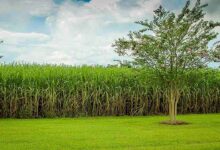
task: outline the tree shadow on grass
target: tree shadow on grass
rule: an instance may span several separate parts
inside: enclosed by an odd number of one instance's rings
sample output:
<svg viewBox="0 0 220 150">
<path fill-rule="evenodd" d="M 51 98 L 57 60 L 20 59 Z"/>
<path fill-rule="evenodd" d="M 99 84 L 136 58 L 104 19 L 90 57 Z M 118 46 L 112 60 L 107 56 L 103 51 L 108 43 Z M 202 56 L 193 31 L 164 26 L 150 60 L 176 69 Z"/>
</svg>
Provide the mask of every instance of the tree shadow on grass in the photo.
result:
<svg viewBox="0 0 220 150">
<path fill-rule="evenodd" d="M 169 120 L 165 121 L 161 121 L 160 124 L 173 125 L 187 125 L 191 123 L 183 121 L 178 121 L 178 120 L 174 122 L 172 122 Z"/>
</svg>

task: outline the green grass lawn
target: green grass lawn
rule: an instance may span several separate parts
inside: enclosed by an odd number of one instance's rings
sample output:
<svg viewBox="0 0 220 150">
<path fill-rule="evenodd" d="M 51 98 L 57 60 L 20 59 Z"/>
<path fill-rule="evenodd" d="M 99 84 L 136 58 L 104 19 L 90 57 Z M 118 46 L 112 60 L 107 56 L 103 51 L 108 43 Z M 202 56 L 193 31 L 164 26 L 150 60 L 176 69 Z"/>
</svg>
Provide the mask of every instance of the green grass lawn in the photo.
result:
<svg viewBox="0 0 220 150">
<path fill-rule="evenodd" d="M 183 115 L 178 117 L 179 120 L 183 120 L 191 123 L 187 125 L 176 126 L 160 124 L 157 122 L 168 119 L 166 117 L 158 116 L 134 117 L 96 117 L 80 118 L 46 119 L 0 119 L 0 150 L 70 150 L 74 149 L 81 150 L 94 150 L 99 149 L 108 150 L 112 149 L 123 150 L 176 150 L 220 150 L 220 114 L 210 114 L 206 115 Z"/>
</svg>

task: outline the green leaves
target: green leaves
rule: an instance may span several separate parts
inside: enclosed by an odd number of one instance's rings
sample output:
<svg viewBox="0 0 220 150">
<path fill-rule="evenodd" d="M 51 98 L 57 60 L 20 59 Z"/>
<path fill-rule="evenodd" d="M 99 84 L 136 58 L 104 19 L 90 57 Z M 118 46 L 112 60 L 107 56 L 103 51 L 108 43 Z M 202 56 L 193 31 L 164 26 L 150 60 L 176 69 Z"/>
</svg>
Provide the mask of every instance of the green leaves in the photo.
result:
<svg viewBox="0 0 220 150">
<path fill-rule="evenodd" d="M 207 67 L 208 63 L 212 61 L 216 61 L 220 60 L 220 44 L 218 43 L 210 49 L 208 46 L 209 42 L 216 38 L 218 34 L 213 30 L 220 25 L 220 22 L 208 21 L 204 20 L 204 15 L 203 8 L 207 6 L 207 4 L 201 5 L 200 0 L 197 0 L 196 4 L 191 9 L 190 5 L 190 1 L 187 1 L 180 14 L 176 14 L 167 10 L 161 6 L 157 9 L 154 12 L 153 20 L 149 21 L 149 20 L 135 22 L 142 26 L 142 29 L 136 32 L 130 32 L 126 38 L 116 40 L 114 45 L 119 55 L 127 55 L 132 56 L 134 64 L 139 67 L 144 67 L 153 69 L 154 75 L 154 79 L 152 79 L 154 86 L 162 86 L 167 92 L 166 100 L 168 100 L 169 106 L 174 106 L 174 102 L 176 107 L 169 107 L 170 112 L 170 116 L 175 116 L 177 111 L 177 104 L 180 98 L 180 95 L 186 91 L 187 87 L 191 87 L 192 81 L 189 85 L 185 84 L 186 80 L 185 75 L 188 70 Z"/>
<path fill-rule="evenodd" d="M 204 15 L 203 8 L 209 6 L 206 4 L 201 4 L 200 0 L 197 0 L 196 4 L 191 9 L 190 5 L 190 1 L 187 1 L 181 12 L 178 14 L 168 11 L 161 6 L 157 9 L 154 12 L 153 20 L 149 21 L 149 20 L 135 22 L 141 25 L 144 28 L 136 32 L 130 32 L 127 38 L 123 38 L 116 40 L 114 46 L 117 52 L 121 55 L 130 55 L 133 57 L 136 64 L 142 65 L 154 68 L 158 70 L 168 70 L 174 74 L 178 74 L 177 70 L 181 70 L 204 67 L 212 60 L 207 58 L 211 56 L 215 50 L 208 48 L 208 43 L 217 37 L 218 33 L 214 32 L 213 28 L 214 29 L 219 26 L 220 26 L 220 22 L 208 21 L 204 20 Z"/>
<path fill-rule="evenodd" d="M 49 65 L 7 64 L 0 65 L 0 117 L 10 117 L 29 118 L 34 117 L 62 117 L 106 115 L 142 115 L 163 113 L 167 112 L 167 103 L 166 101 L 168 88 L 166 82 L 174 82 L 175 78 L 168 71 L 161 75 L 161 70 L 157 70 L 149 68 L 137 68 L 133 69 L 129 68 L 131 64 L 128 62 L 124 62 L 128 65 L 120 68 L 116 67 L 92 67 L 84 66 L 80 67 L 62 66 Z M 188 113 L 191 109 L 190 113 L 220 112 L 219 101 L 220 103 L 220 71 L 209 69 L 201 69 L 183 72 L 178 78 L 178 88 L 181 87 L 180 91 L 181 95 L 179 108 L 179 113 Z M 207 107 L 211 109 L 204 111 L 203 109 Z M 197 98 L 198 102 L 194 102 L 195 98 Z M 200 109 L 192 109 L 197 106 Z M 158 75 L 162 80 L 159 80 Z"/>
<path fill-rule="evenodd" d="M 220 41 L 218 41 L 214 43 L 213 48 L 212 46 L 213 51 L 211 57 L 212 55 L 212 60 L 215 62 L 220 62 L 220 43 L 219 45 Z M 219 65 L 219 67 L 220 67 L 220 66 Z"/>
</svg>

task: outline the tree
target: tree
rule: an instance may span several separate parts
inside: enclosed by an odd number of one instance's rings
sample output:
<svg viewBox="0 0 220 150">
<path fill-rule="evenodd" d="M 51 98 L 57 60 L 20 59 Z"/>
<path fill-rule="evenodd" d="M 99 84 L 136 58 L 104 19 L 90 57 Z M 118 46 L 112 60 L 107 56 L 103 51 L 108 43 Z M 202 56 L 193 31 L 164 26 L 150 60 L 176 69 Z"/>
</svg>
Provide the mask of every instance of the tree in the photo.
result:
<svg viewBox="0 0 220 150">
<path fill-rule="evenodd" d="M 133 58 L 133 64 L 137 66 L 148 67 L 153 69 L 157 78 L 167 89 L 170 120 L 170 124 L 176 124 L 177 106 L 182 90 L 182 83 L 183 85 L 182 77 L 187 70 L 198 68 L 206 67 L 209 62 L 213 61 L 215 55 L 219 55 L 219 50 L 220 46 L 218 41 L 212 48 L 207 47 L 209 42 L 217 37 L 218 33 L 213 30 L 220 25 L 220 22 L 208 21 L 204 20 L 204 15 L 203 8 L 209 5 L 205 4 L 201 5 L 200 0 L 197 0 L 196 4 L 192 7 L 190 7 L 190 1 L 187 1 L 181 12 L 178 14 L 166 10 L 161 6 L 154 11 L 154 15 L 151 21 L 147 20 L 135 22 L 143 27 L 140 31 L 132 32 L 128 33 L 128 38 L 120 38 L 112 45 L 115 47 L 115 51 L 121 56 L 129 56 Z"/>
</svg>

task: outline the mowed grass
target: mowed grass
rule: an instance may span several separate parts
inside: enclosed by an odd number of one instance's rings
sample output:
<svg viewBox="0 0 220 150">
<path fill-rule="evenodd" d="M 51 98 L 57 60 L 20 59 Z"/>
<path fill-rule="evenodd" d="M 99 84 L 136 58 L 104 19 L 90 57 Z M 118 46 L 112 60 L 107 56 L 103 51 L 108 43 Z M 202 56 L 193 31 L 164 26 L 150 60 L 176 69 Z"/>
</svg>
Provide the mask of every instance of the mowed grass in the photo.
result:
<svg viewBox="0 0 220 150">
<path fill-rule="evenodd" d="M 160 121 L 168 119 L 167 117 L 161 116 L 131 117 L 103 117 L 69 118 L 45 119 L 0 119 L 0 150 L 70 150 L 74 149 L 79 150 L 90 150 L 105 149 L 109 150 L 113 149 L 120 150 L 178 150 L 220 150 L 220 114 L 208 114 L 204 115 L 182 115 L 178 117 L 179 120 L 183 120 L 191 123 L 187 125 L 175 126 L 159 124 Z"/>
</svg>

